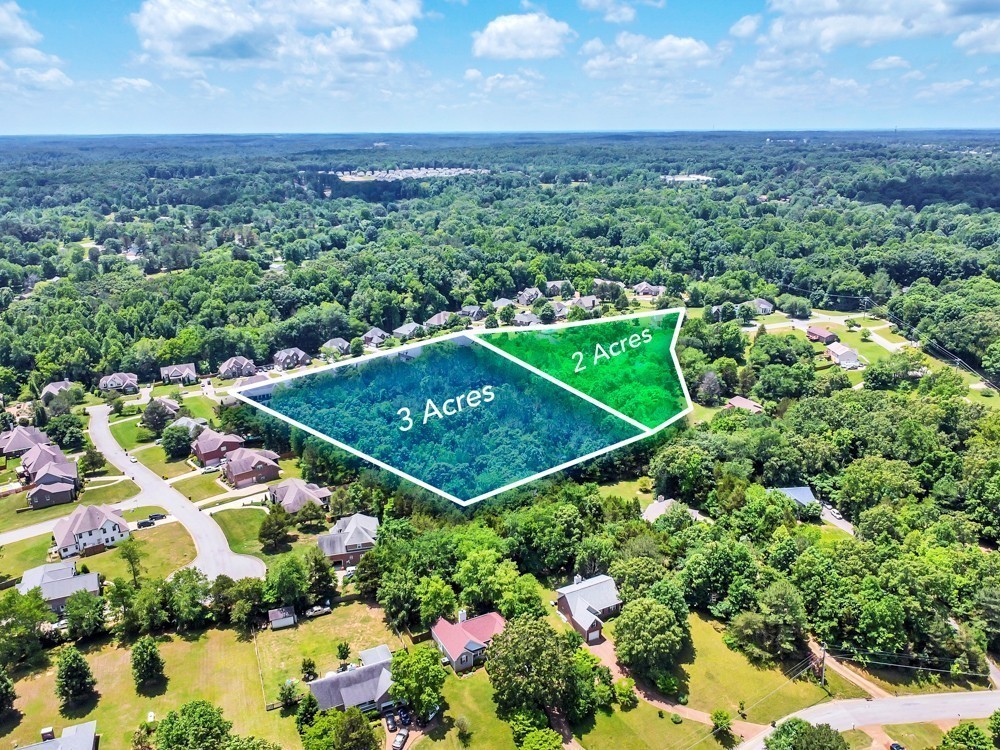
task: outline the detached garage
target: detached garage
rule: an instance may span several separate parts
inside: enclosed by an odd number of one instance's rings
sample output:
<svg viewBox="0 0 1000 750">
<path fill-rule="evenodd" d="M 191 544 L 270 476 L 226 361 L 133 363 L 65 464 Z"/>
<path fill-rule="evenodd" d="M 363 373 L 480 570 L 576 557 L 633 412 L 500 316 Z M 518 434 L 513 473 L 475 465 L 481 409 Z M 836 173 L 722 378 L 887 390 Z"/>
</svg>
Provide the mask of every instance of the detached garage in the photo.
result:
<svg viewBox="0 0 1000 750">
<path fill-rule="evenodd" d="M 295 611 L 293 607 L 281 607 L 283 608 L 272 609 L 268 611 L 268 619 L 271 630 L 276 630 L 294 626 L 297 621 Z"/>
</svg>

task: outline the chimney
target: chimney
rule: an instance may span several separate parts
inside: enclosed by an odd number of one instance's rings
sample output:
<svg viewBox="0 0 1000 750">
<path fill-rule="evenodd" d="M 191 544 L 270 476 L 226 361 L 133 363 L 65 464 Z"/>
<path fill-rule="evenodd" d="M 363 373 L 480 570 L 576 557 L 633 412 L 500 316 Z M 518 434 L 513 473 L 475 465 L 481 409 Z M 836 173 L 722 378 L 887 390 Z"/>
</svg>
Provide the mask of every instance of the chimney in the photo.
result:
<svg viewBox="0 0 1000 750">
<path fill-rule="evenodd" d="M 581 583 L 583 579 L 581 575 L 577 574 L 575 576 L 574 574 L 573 584 L 576 585 Z"/>
<path fill-rule="evenodd" d="M 44 741 L 50 741 L 55 739 L 55 733 L 53 727 L 46 727 L 41 730 L 41 739 L 44 743 Z"/>
<path fill-rule="evenodd" d="M 467 621 L 467 610 L 463 608 L 458 611 L 458 623 L 462 623 Z"/>
</svg>

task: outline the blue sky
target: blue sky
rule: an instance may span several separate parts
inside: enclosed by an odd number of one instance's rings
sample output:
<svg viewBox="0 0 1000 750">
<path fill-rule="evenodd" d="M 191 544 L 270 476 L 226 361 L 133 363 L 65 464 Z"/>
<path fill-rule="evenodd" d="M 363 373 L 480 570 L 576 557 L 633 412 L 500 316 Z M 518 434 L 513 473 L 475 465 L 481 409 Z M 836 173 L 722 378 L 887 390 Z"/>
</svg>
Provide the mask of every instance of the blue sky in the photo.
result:
<svg viewBox="0 0 1000 750">
<path fill-rule="evenodd" d="M 1000 127 L 1000 0 L 558 0 L 173 0 L 0 0 L 0 132 L 7 134 L 228 132 L 407 132 L 422 131 Z"/>
</svg>

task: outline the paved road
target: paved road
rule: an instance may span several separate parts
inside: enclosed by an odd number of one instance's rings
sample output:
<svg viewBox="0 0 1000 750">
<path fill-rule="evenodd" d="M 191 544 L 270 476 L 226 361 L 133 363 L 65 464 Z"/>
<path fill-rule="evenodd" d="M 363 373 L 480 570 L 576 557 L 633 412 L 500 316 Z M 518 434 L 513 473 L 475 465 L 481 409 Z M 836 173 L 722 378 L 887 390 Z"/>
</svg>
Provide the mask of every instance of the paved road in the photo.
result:
<svg viewBox="0 0 1000 750">
<path fill-rule="evenodd" d="M 212 579 L 223 573 L 235 579 L 250 577 L 264 577 L 267 567 L 256 557 L 233 554 L 221 529 L 216 522 L 154 472 L 140 463 L 131 463 L 128 456 L 111 434 L 108 422 L 109 408 L 105 406 L 90 407 L 90 436 L 98 450 L 102 452 L 109 462 L 134 480 L 140 488 L 140 493 L 129 501 L 138 505 L 159 505 L 184 525 L 196 544 L 197 556 L 191 565 L 200 569 Z"/>
<path fill-rule="evenodd" d="M 858 727 L 875 725 L 919 723 L 951 719 L 956 720 L 986 718 L 1000 707 L 1000 691 L 976 691 L 970 692 L 920 695 L 869 700 L 859 699 L 836 701 L 811 707 L 791 715 L 815 724 L 827 723 L 838 732 Z M 739 745 L 737 750 L 763 750 L 764 739 L 774 730 L 768 730 Z"/>
</svg>

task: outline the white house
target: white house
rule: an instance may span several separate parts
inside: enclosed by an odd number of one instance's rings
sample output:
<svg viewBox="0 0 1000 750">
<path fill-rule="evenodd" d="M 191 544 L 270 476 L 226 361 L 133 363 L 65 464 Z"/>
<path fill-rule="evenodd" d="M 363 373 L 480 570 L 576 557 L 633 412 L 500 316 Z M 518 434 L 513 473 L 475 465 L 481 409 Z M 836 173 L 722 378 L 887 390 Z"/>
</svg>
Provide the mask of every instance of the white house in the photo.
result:
<svg viewBox="0 0 1000 750">
<path fill-rule="evenodd" d="M 834 342 L 826 347 L 827 356 L 835 363 L 844 369 L 856 369 L 859 365 L 858 352 L 854 349 L 847 346 L 840 342 Z"/>
<path fill-rule="evenodd" d="M 67 558 L 93 548 L 103 549 L 129 537 L 128 524 L 115 508 L 108 506 L 95 505 L 93 506 L 79 506 L 67 517 L 59 520 L 56 524 L 53 533 L 56 548 L 61 558 Z"/>
</svg>

